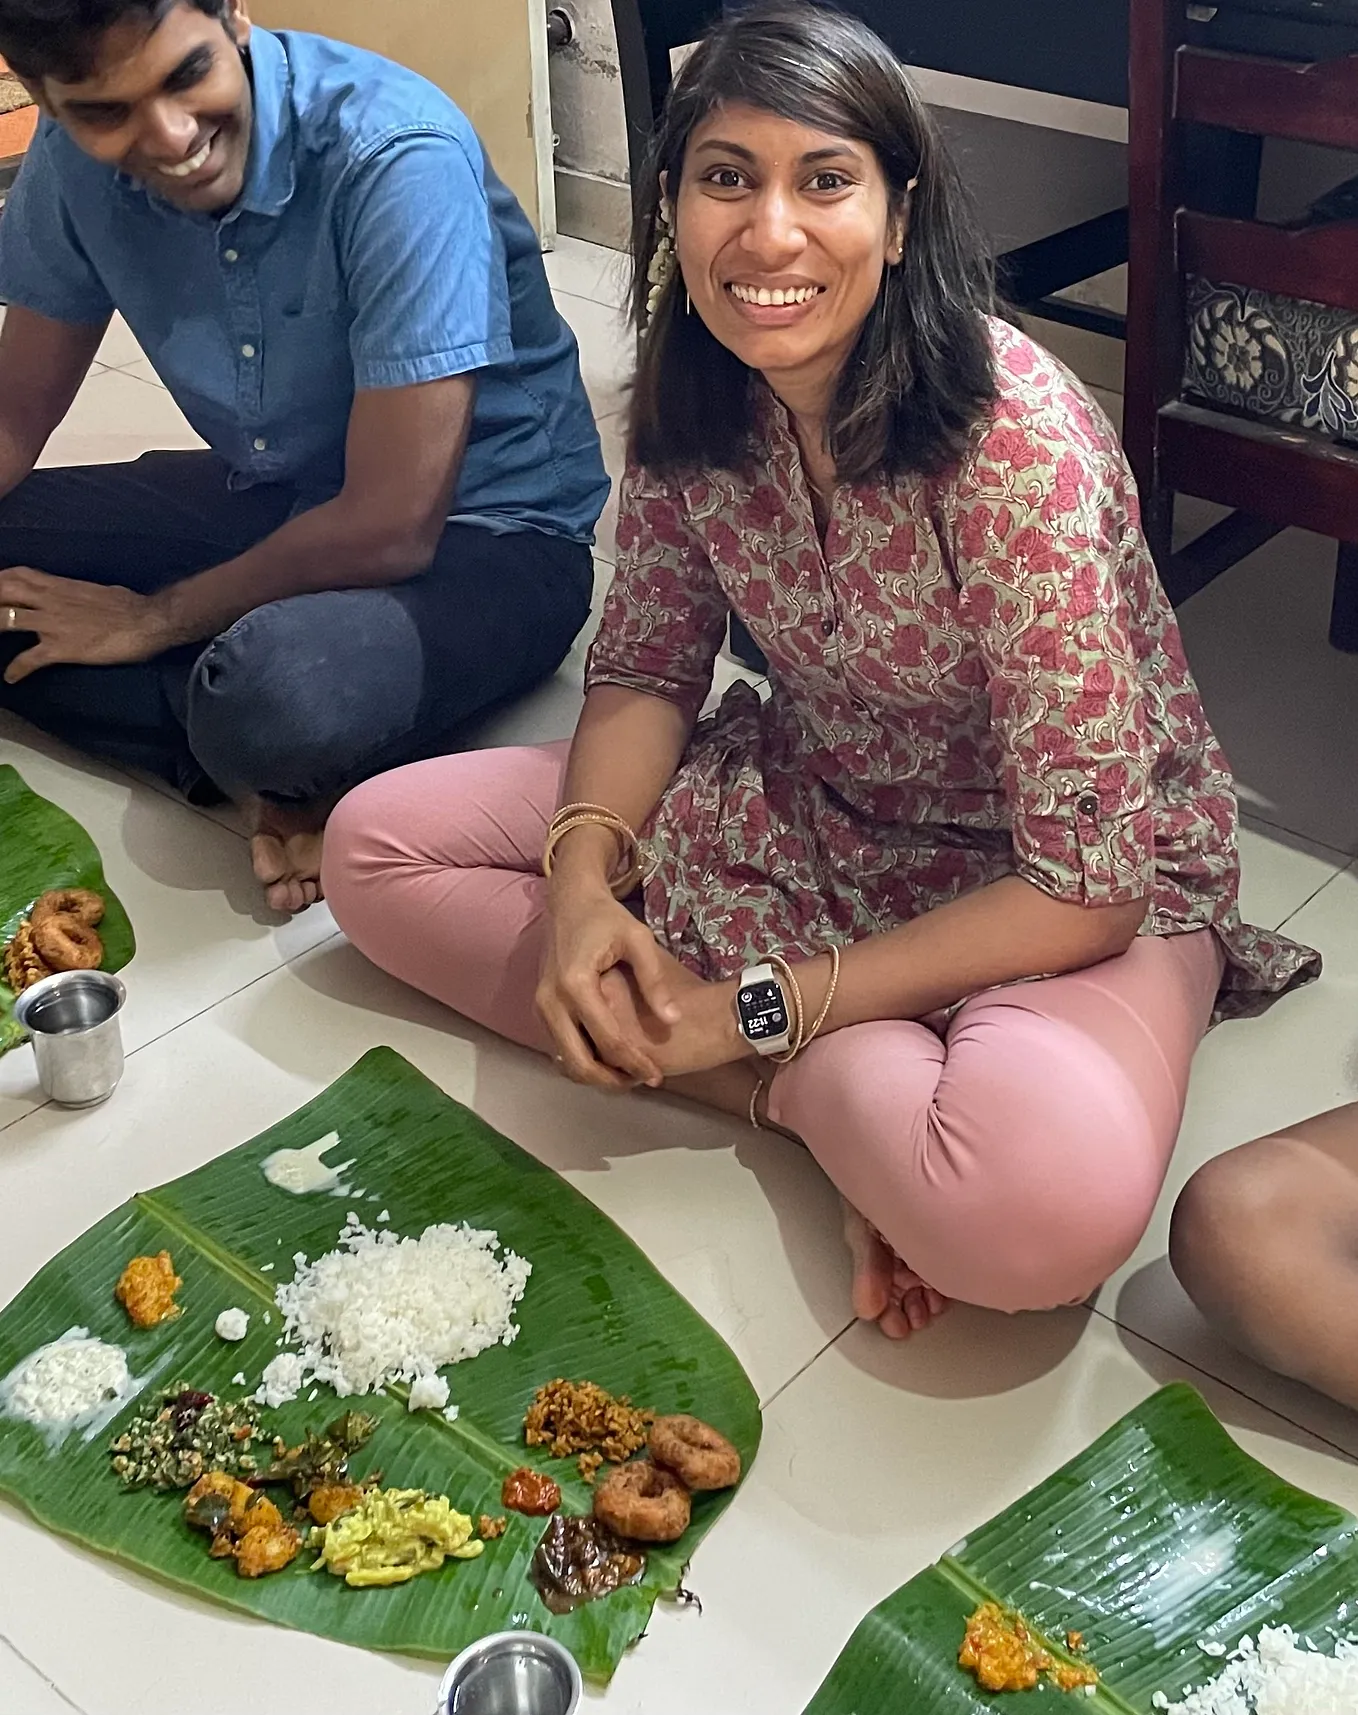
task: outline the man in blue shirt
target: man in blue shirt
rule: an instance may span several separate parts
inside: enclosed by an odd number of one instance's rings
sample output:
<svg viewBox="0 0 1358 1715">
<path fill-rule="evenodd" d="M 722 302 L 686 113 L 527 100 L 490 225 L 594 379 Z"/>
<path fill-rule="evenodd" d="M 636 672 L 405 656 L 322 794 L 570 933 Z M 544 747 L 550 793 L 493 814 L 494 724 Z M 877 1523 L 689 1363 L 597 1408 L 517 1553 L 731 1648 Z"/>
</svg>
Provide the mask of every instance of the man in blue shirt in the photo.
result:
<svg viewBox="0 0 1358 1715">
<path fill-rule="evenodd" d="M 0 225 L 0 542 L 0 703 L 77 746 L 162 774 L 199 802 L 227 793 L 249 808 L 254 867 L 274 907 L 296 910 L 316 899 L 323 820 L 337 796 L 366 775 L 451 747 L 471 717 L 522 692 L 560 665 L 589 612 L 593 530 L 609 489 L 573 337 L 555 309 L 532 229 L 461 114 L 440 91 L 404 68 L 335 41 L 252 28 L 241 0 L 0 0 L 0 52 L 39 100 L 45 115 Z M 209 451 L 149 454 L 129 465 L 34 471 L 39 455 L 72 403 L 117 308 Z"/>
</svg>

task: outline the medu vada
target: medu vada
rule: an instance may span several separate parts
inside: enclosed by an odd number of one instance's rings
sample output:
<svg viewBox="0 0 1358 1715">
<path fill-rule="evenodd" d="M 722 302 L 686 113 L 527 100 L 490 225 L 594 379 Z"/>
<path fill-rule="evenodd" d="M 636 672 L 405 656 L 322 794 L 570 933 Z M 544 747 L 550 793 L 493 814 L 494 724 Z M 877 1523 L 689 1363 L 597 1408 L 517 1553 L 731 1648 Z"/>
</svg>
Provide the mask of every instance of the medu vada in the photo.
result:
<svg viewBox="0 0 1358 1715">
<path fill-rule="evenodd" d="M 692 1491 L 714 1491 L 733 1487 L 741 1477 L 741 1458 L 735 1446 L 711 1426 L 690 1415 L 679 1414 L 656 1418 L 649 1431 L 648 1452 L 656 1464 L 672 1472 Z"/>
<path fill-rule="evenodd" d="M 105 902 L 99 894 L 89 889 L 72 887 L 51 890 L 41 895 L 35 902 L 28 917 L 34 927 L 52 916 L 72 916 L 92 928 L 98 927 L 105 913 Z"/>
<path fill-rule="evenodd" d="M 677 1540 L 689 1526 L 692 1502 L 688 1491 L 673 1473 L 647 1461 L 638 1461 L 613 1469 L 594 1491 L 593 1515 L 617 1535 L 633 1541 L 667 1543 Z"/>
<path fill-rule="evenodd" d="M 104 954 L 103 943 L 94 928 L 76 916 L 58 913 L 32 923 L 32 937 L 34 949 L 45 964 L 54 972 L 97 969 L 102 962 Z"/>
</svg>

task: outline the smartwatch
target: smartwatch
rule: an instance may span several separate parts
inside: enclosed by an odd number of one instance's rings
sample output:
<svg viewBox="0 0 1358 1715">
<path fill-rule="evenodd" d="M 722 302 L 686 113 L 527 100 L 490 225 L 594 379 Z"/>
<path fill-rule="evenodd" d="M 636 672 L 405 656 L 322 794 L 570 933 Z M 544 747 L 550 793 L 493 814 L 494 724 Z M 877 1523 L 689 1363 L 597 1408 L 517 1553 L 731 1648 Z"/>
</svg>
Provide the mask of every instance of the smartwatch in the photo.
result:
<svg viewBox="0 0 1358 1715">
<path fill-rule="evenodd" d="M 766 962 L 743 970 L 736 998 L 738 1026 L 742 1037 L 755 1053 L 764 1056 L 785 1052 L 791 1043 L 791 1024 L 784 992 L 773 967 Z"/>
</svg>

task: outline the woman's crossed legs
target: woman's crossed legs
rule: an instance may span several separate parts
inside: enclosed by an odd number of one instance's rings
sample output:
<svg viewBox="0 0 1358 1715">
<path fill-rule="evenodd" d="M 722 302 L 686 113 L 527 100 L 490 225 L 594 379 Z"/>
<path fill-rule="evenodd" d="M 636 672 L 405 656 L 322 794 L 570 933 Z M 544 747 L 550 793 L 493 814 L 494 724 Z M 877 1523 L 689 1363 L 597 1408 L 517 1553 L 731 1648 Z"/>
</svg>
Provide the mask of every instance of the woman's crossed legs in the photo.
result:
<svg viewBox="0 0 1358 1715">
<path fill-rule="evenodd" d="M 966 1002 L 942 1034 L 923 1024 L 897 1020 L 857 1026 L 824 1037 L 777 1075 L 767 1100 L 770 1121 L 803 1140 L 847 1200 L 882 1238 L 854 1222 L 855 1309 L 901 1335 L 939 1306 L 938 1295 L 1013 1311 L 1051 1306 L 1086 1296 L 1130 1254 L 1149 1220 L 1177 1135 L 1191 1058 L 1210 1016 L 1222 966 L 1214 936 L 1207 932 L 1162 940 L 1141 938 L 1125 956 L 1088 971 L 994 991 Z M 324 883 L 333 911 L 353 943 L 374 962 L 479 1023 L 541 1052 L 552 1048 L 533 1001 L 545 945 L 547 892 L 538 866 L 566 760 L 565 744 L 437 758 L 370 781 L 341 802 L 328 829 Z M 701 1093 L 729 1108 L 732 1088 L 753 1089 L 754 1069 L 744 1066 Z"/>
</svg>

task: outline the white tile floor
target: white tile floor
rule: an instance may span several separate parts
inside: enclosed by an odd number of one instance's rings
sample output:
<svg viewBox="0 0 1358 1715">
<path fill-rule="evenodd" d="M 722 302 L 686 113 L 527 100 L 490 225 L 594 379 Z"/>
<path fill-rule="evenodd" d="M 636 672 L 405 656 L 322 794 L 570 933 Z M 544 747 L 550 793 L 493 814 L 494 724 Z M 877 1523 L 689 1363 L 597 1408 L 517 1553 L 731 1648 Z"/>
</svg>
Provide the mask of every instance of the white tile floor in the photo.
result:
<svg viewBox="0 0 1358 1715">
<path fill-rule="evenodd" d="M 611 1103 L 562 1084 L 543 1066 L 373 972 L 337 935 L 324 909 L 284 924 L 255 905 L 238 828 L 9 725 L 0 726 L 0 757 L 77 815 L 100 843 L 110 875 L 137 922 L 142 947 L 129 973 L 128 1074 L 116 1101 L 83 1117 L 41 1106 L 26 1050 L 0 1063 L 0 1302 L 66 1242 L 136 1189 L 192 1167 L 254 1133 L 314 1093 L 375 1042 L 389 1043 L 592 1196 L 734 1345 L 766 1404 L 765 1447 L 734 1509 L 697 1557 L 691 1576 L 706 1612 L 661 1612 L 606 1694 L 588 1700 L 624 1715 L 688 1715 L 699 1696 L 718 1715 L 797 1715 L 857 1621 L 872 1604 L 1173 1376 L 1193 1380 L 1251 1451 L 1297 1482 L 1358 1508 L 1358 1426 L 1352 1417 L 1229 1354 L 1195 1318 L 1164 1264 L 1165 1225 L 1173 1195 L 1195 1164 L 1266 1126 L 1358 1095 L 1358 660 L 1336 656 L 1323 641 L 1328 551 L 1316 539 L 1286 535 L 1188 606 L 1184 630 L 1212 714 L 1234 757 L 1250 819 L 1243 841 L 1245 910 L 1257 921 L 1288 927 L 1326 952 L 1326 979 L 1263 1020 L 1218 1031 L 1200 1053 L 1181 1148 L 1158 1216 L 1136 1255 L 1087 1310 L 1011 1320 L 963 1311 L 903 1349 L 851 1324 L 833 1197 L 801 1151 L 668 1100 Z M 48 1536 L 0 1505 L 0 1710 L 6 1715 L 233 1715 L 242 1705 L 214 1665 L 240 1654 L 273 1709 L 428 1715 L 437 1672 L 242 1621 L 166 1592 Z M 113 459 L 194 440 L 124 329 L 115 328 L 49 459 Z M 549 265 L 562 308 L 583 341 L 586 376 L 616 476 L 627 350 L 612 256 L 566 240 Z M 555 683 L 494 725 L 497 740 L 565 735 L 578 707 L 583 644 Z M 613 557 L 611 513 L 599 546 L 601 588 Z"/>
</svg>

